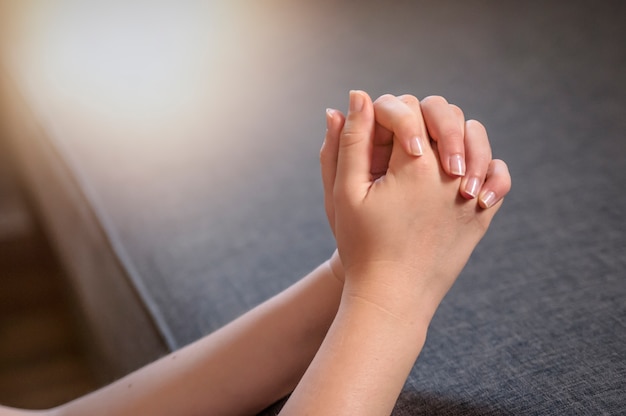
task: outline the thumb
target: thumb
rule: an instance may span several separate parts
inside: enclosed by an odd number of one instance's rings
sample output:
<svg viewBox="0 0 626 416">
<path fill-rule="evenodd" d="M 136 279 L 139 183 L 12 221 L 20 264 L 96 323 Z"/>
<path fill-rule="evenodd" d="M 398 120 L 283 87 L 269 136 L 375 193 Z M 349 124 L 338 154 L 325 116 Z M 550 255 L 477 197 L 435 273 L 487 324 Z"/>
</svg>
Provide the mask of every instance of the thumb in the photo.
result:
<svg viewBox="0 0 626 416">
<path fill-rule="evenodd" d="M 362 91 L 351 91 L 349 109 L 343 129 L 339 139 L 339 144 L 335 185 L 335 196 L 342 196 L 352 198 L 360 198 L 364 197 L 371 183 L 371 158 L 373 146 L 374 122 L 374 113 L 372 101 L 368 94 Z"/>
</svg>

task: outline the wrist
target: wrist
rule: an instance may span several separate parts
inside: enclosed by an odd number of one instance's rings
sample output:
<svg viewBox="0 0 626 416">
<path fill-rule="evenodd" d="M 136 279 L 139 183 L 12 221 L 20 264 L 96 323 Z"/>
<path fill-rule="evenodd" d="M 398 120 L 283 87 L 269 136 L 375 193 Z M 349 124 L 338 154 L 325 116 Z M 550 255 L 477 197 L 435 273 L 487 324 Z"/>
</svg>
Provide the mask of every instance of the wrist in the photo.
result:
<svg viewBox="0 0 626 416">
<path fill-rule="evenodd" d="M 425 272 L 407 268 L 396 267 L 388 264 L 377 264 L 361 269 L 351 268 L 345 272 L 345 281 L 342 296 L 342 302 L 349 302 L 355 299 L 370 305 L 402 322 L 406 325 L 427 329 L 439 303 L 423 282 L 427 280 L 424 276 L 419 276 Z"/>
<path fill-rule="evenodd" d="M 335 250 L 327 262 L 327 263 L 332 274 L 343 286 L 345 279 L 344 269 L 339 255 L 338 250 Z"/>
<path fill-rule="evenodd" d="M 420 352 L 424 344 L 429 324 L 429 320 L 423 318 L 412 310 L 401 308 L 396 305 L 383 304 L 350 290 L 344 290 L 336 319 L 348 321 L 359 327 L 359 332 L 371 342 L 379 342 L 386 343 L 392 340 L 393 347 L 410 361 L 415 359 Z"/>
</svg>

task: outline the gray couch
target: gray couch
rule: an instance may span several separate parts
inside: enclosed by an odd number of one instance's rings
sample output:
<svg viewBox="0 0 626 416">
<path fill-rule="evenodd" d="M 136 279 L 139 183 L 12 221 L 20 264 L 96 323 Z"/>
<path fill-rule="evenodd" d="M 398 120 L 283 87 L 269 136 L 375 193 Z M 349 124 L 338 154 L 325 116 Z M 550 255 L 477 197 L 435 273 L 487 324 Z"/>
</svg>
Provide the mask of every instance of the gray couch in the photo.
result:
<svg viewBox="0 0 626 416">
<path fill-rule="evenodd" d="M 239 2 L 152 5 L 148 11 L 135 7 L 57 2 L 5 14 L 2 77 L 2 131 L 11 141 L 41 213 L 70 273 L 105 380 L 117 377 L 207 334 L 295 281 L 331 254 L 334 244 L 324 216 L 317 157 L 323 134 L 325 107 L 346 108 L 348 89 L 361 88 L 376 96 L 385 93 L 441 94 L 487 125 L 495 156 L 508 161 L 514 187 L 489 231 L 435 316 L 424 348 L 399 399 L 394 415 L 626 414 L 626 47 L 625 2 L 375 1 Z M 148 65 L 142 73 L 132 65 Z"/>
</svg>

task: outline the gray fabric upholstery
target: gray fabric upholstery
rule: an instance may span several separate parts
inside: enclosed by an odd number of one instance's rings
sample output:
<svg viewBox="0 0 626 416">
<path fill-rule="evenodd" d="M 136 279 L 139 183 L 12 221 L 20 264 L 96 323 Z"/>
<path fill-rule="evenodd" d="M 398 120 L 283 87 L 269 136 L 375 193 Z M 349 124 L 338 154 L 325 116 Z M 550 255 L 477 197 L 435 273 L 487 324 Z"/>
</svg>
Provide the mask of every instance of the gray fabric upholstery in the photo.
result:
<svg viewBox="0 0 626 416">
<path fill-rule="evenodd" d="M 385 93 L 441 94 L 487 125 L 495 156 L 508 161 L 514 188 L 491 228 L 436 314 L 424 349 L 409 378 L 395 410 L 394 415 L 621 414 L 626 406 L 626 153 L 626 47 L 626 8 L 623 2 L 501 2 L 497 1 L 437 2 L 271 2 L 212 10 L 210 22 L 220 22 L 213 37 L 222 46 L 211 49 L 206 85 L 196 86 L 203 94 L 184 96 L 194 104 L 188 125 L 172 127 L 162 119 L 136 130 L 130 117 L 81 102 L 52 81 L 37 79 L 33 70 L 11 72 L 27 103 L 68 170 L 79 179 L 64 186 L 77 187 L 95 214 L 110 251 L 122 262 L 127 278 L 154 323 L 154 346 L 162 339 L 171 350 L 212 331 L 297 279 L 329 255 L 334 245 L 324 217 L 317 156 L 324 129 L 324 110 L 327 106 L 345 109 L 348 89 L 361 88 L 375 96 Z M 64 111 L 87 104 L 87 110 Z"/>
</svg>

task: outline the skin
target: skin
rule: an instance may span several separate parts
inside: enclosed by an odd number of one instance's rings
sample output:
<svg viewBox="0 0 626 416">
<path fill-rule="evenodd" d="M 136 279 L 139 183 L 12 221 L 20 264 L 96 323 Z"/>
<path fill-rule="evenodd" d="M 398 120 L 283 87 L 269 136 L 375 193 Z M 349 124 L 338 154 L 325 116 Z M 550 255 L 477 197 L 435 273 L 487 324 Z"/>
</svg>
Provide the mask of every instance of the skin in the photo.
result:
<svg viewBox="0 0 626 416">
<path fill-rule="evenodd" d="M 402 142 L 392 140 L 392 149 L 386 169 L 381 169 L 375 157 L 377 145 L 386 142 L 387 131 L 381 108 L 394 108 L 388 114 L 398 114 L 403 103 L 413 108 L 420 103 L 386 97 L 375 105 L 363 91 L 352 91 L 350 99 L 350 108 L 338 142 L 326 143 L 326 166 L 332 167 L 336 159 L 335 169 L 325 174 L 325 194 L 333 203 L 327 203 L 327 212 L 334 231 L 344 272 L 345 283 L 338 312 L 317 354 L 283 410 L 283 414 L 340 414 L 381 415 L 390 413 L 405 381 L 424 343 L 428 326 L 436 309 L 465 264 L 477 243 L 481 239 L 502 202 L 498 202 L 488 210 L 482 209 L 475 198 L 463 198 L 462 180 L 447 173 L 436 146 L 423 146 L 419 157 L 398 148 Z M 392 136 L 426 137 L 424 124 L 415 111 L 406 112 L 404 130 L 398 125 L 393 127 Z M 485 177 L 485 184 L 509 192 L 510 176 L 506 175 Z M 506 172 L 504 162 L 490 161 L 486 171 Z M 458 121 L 458 112 L 450 111 L 451 117 Z M 487 143 L 485 137 L 475 142 Z"/>
<path fill-rule="evenodd" d="M 505 162 L 493 160 L 485 130 L 477 121 L 465 121 L 461 110 L 439 97 L 428 98 L 421 102 L 411 96 L 384 96 L 373 102 L 364 92 L 352 91 L 350 97 L 350 110 L 345 118 L 338 110 L 327 110 L 328 129 L 320 155 L 327 216 L 339 247 L 331 258 L 288 289 L 210 335 L 91 394 L 52 410 L 33 412 L 0 407 L 0 416 L 146 415 L 253 414 L 294 390 L 281 414 L 345 414 L 374 415 L 389 414 L 409 372 L 424 343 L 427 327 L 436 309 L 490 223 L 511 185 Z M 450 155 L 458 154 L 461 147 L 466 174 L 479 178 L 479 191 L 467 193 L 467 178 L 450 171 Z M 487 204 L 483 197 L 492 194 Z"/>
</svg>

